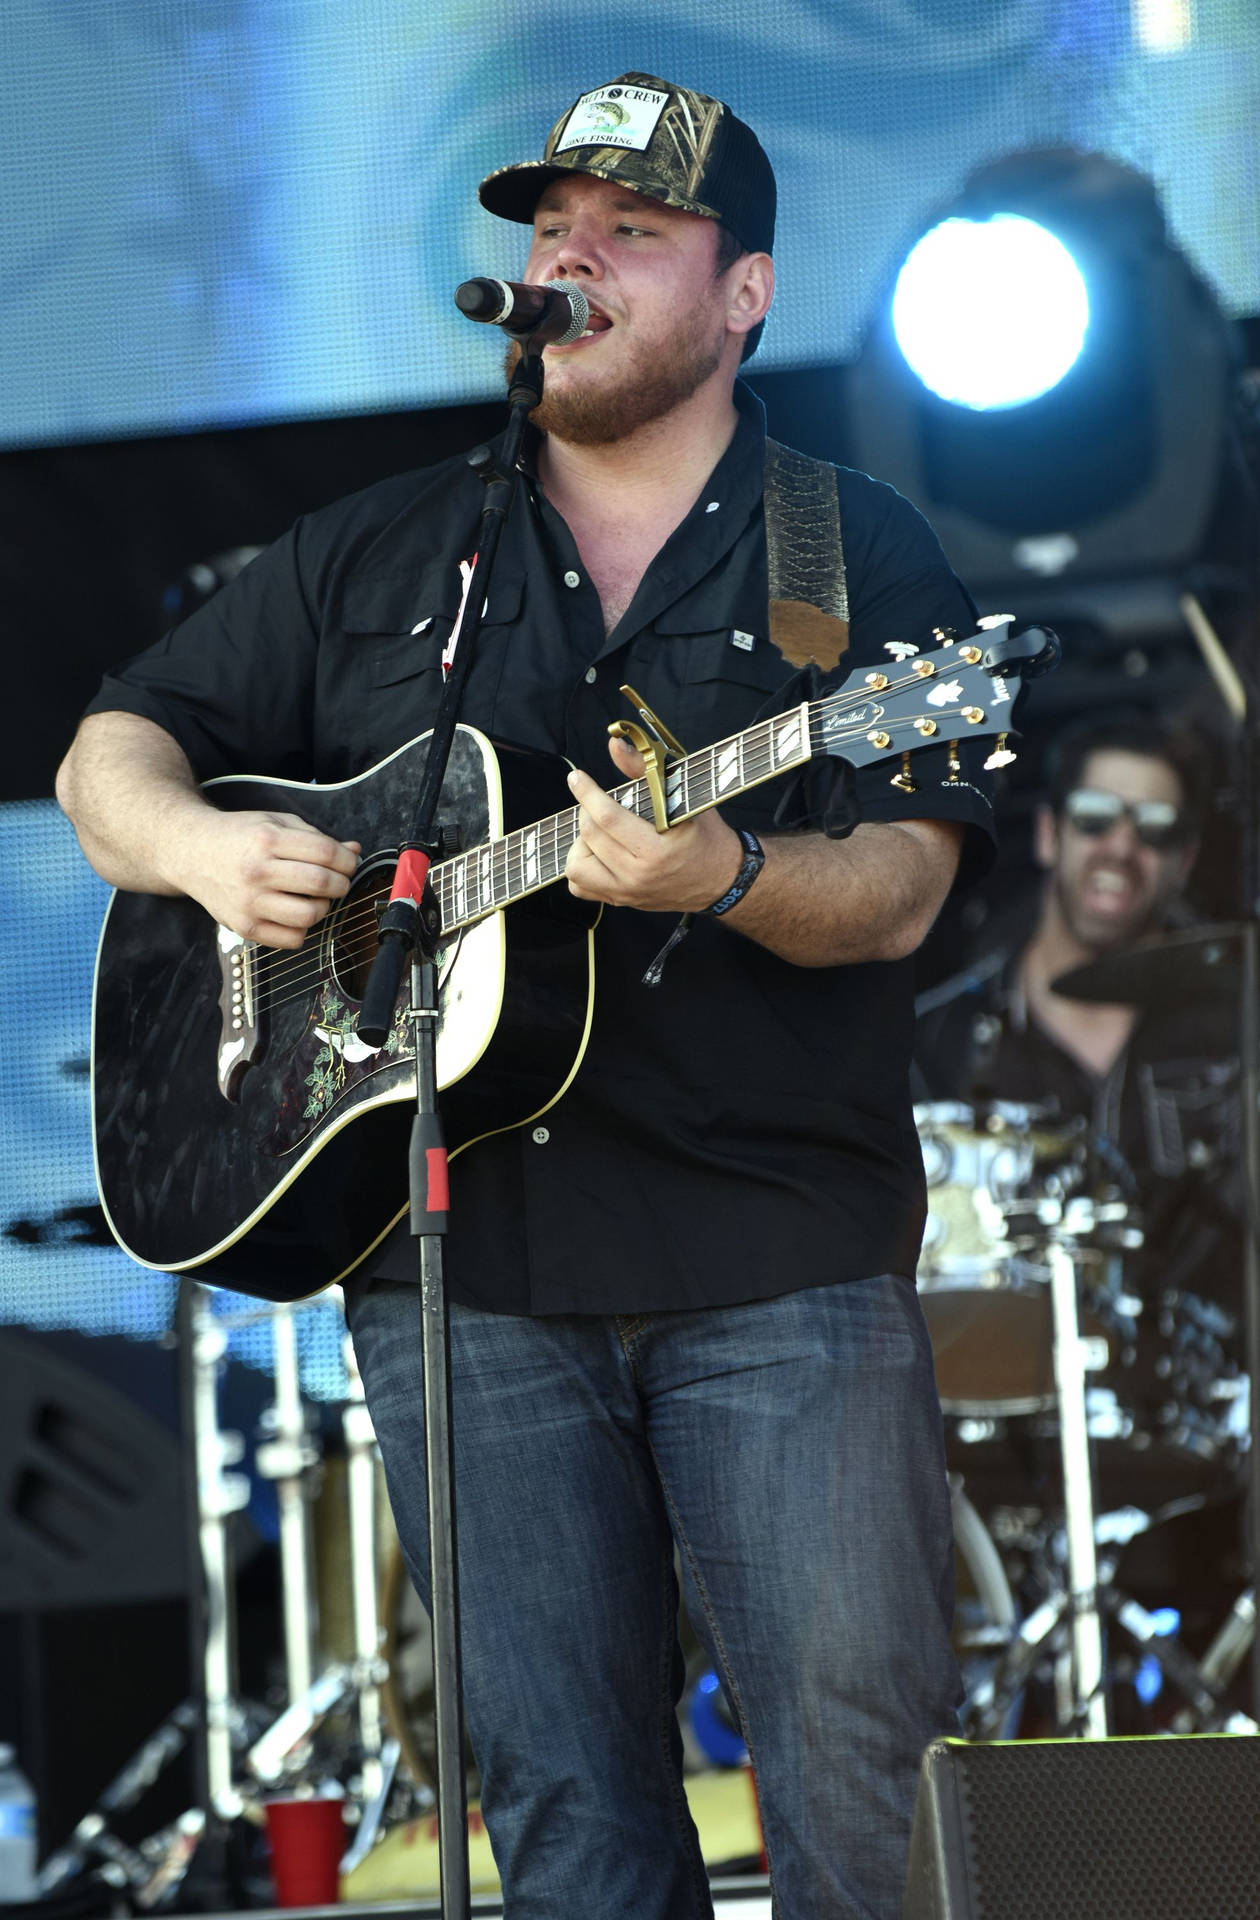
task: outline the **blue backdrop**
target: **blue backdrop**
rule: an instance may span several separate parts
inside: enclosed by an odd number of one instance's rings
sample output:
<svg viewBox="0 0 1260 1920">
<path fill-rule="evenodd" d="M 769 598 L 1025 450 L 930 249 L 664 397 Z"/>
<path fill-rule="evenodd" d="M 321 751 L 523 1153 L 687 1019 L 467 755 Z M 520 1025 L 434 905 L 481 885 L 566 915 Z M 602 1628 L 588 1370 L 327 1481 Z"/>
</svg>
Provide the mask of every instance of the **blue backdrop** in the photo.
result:
<svg viewBox="0 0 1260 1920">
<path fill-rule="evenodd" d="M 563 0 L 420 0 L 8 0 L 0 79 L 0 445 L 14 446 L 439 404 L 494 394 L 500 345 L 454 313 L 452 288 L 472 273 L 516 271 L 524 237 L 479 209 L 474 186 L 493 165 L 537 154 L 550 121 L 582 91 L 635 66 L 720 93 L 759 129 L 780 178 L 779 296 L 759 365 L 829 364 L 853 355 L 878 292 L 918 227 L 980 161 L 1032 143 L 1067 141 L 1104 149 L 1156 178 L 1173 232 L 1234 315 L 1260 312 L 1260 12 L 1255 0 L 777 0 L 735 0 L 693 13 L 668 0 L 625 0 L 607 12 Z M 0 808 L 0 966 L 10 1038 L 0 1069 L 0 1321 L 153 1338 L 170 1326 L 173 1284 L 91 1240 L 93 1190 L 86 1079 L 92 953 L 106 896 L 51 802 Z M 329 1396 L 341 1391 L 338 1312 L 327 1301 L 301 1316 L 308 1387 Z M 266 1365 L 269 1330 L 257 1322 L 236 1329 L 233 1350 Z"/>
<path fill-rule="evenodd" d="M 760 365 L 828 364 L 853 354 L 877 291 L 917 227 L 979 161 L 1031 143 L 1068 141 L 1104 149 L 1156 178 L 1175 234 L 1234 314 L 1260 311 L 1260 16 L 1255 0 L 778 0 L 728 0 L 714 9 L 638 0 L 601 10 L 567 0 L 232 0 L 8 0 L 0 93 L 0 445 L 21 445 L 487 398 L 498 386 L 498 344 L 457 317 L 450 295 L 470 274 L 518 270 L 523 237 L 479 209 L 474 186 L 493 165 L 537 154 L 550 121 L 581 92 L 635 66 L 722 94 L 759 129 L 781 184 L 780 293 Z"/>
</svg>

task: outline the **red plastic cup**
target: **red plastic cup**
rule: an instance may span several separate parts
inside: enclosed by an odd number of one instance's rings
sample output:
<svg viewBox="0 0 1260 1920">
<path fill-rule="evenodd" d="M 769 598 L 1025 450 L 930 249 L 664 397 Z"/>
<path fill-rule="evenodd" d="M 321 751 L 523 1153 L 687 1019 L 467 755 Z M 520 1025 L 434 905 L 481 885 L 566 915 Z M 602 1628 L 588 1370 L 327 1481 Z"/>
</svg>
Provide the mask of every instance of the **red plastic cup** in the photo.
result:
<svg viewBox="0 0 1260 1920">
<path fill-rule="evenodd" d="M 264 1804 L 277 1904 L 283 1907 L 329 1905 L 339 1901 L 339 1866 L 345 1847 L 344 1804 L 341 1798 L 310 1797 L 271 1799 Z"/>
</svg>

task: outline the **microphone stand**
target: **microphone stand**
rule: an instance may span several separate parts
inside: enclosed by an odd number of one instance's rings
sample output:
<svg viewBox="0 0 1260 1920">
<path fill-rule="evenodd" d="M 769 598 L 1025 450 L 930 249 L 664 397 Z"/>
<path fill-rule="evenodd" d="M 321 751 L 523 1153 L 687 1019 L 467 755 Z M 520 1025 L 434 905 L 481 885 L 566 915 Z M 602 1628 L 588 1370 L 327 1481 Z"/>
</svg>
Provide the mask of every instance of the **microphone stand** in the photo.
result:
<svg viewBox="0 0 1260 1920">
<path fill-rule="evenodd" d="M 516 468 L 529 413 L 542 397 L 544 325 L 532 333 L 518 337 L 522 351 L 508 390 L 509 416 L 497 466 L 489 447 L 478 447 L 468 458 L 486 487 L 477 555 L 460 625 L 459 639 L 431 737 L 411 834 L 400 851 L 392 892 L 378 929 L 380 946 L 366 982 L 357 1032 L 370 1046 L 383 1044 L 392 1026 L 403 970 L 410 959 L 410 1019 L 414 1038 L 417 1104 L 409 1152 L 410 1230 L 418 1245 L 435 1708 L 440 1907 L 443 1920 L 470 1920 L 470 1885 L 460 1650 L 448 1307 L 442 1253 L 448 1208 L 447 1160 L 437 1096 L 436 1040 L 439 1015 L 439 986 L 435 956 L 441 932 L 440 910 L 427 879 L 439 845 L 438 805 L 499 541 L 516 488 Z"/>
</svg>

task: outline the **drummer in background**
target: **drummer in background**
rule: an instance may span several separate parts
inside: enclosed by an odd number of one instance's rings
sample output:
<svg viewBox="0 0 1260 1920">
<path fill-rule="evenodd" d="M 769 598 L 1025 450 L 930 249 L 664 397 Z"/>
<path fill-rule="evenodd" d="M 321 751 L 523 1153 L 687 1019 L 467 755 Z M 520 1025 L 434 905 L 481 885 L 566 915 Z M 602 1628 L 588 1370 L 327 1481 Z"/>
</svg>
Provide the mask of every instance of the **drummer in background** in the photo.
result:
<svg viewBox="0 0 1260 1920">
<path fill-rule="evenodd" d="M 1034 818 L 1034 855 L 1045 876 L 1030 936 L 1010 939 L 919 998 L 916 1100 L 960 1101 L 979 1109 L 994 1101 L 1029 1106 L 1046 1118 L 1083 1118 L 1103 1156 L 1116 1155 L 1132 1173 L 1146 1226 L 1146 1271 L 1152 1284 L 1189 1289 L 1236 1309 L 1240 1293 L 1235 1216 L 1228 1189 L 1237 1185 L 1237 1014 L 1233 995 L 1197 985 L 1190 967 L 1185 991 L 1170 991 L 1166 968 L 1155 1006 L 1139 966 L 1132 969 L 1136 1003 L 1101 1003 L 1056 992 L 1059 977 L 1193 922 L 1182 894 L 1196 856 L 1208 792 L 1206 756 L 1198 741 L 1144 717 L 1078 723 L 1054 741 L 1047 759 L 1047 793 Z"/>
</svg>

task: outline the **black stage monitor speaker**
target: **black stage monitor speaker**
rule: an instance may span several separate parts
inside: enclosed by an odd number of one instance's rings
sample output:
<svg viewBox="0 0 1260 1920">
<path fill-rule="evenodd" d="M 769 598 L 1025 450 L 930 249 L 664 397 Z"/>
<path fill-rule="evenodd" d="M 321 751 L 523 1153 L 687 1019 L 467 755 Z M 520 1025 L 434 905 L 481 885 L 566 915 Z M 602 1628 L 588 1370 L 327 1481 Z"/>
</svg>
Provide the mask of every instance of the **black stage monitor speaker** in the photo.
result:
<svg viewBox="0 0 1260 1920">
<path fill-rule="evenodd" d="M 1042 1741 L 969 1745 L 960 1741 L 935 1741 L 924 1754 L 914 1821 L 903 1920 L 1254 1920 L 1260 1915 L 1260 1736 L 1203 1735 L 1086 1741 Z"/>
</svg>

